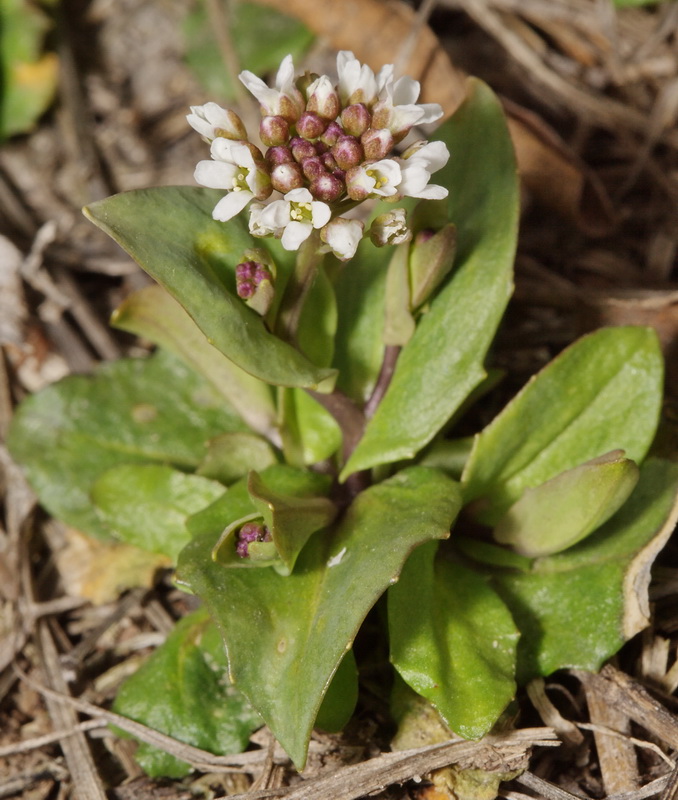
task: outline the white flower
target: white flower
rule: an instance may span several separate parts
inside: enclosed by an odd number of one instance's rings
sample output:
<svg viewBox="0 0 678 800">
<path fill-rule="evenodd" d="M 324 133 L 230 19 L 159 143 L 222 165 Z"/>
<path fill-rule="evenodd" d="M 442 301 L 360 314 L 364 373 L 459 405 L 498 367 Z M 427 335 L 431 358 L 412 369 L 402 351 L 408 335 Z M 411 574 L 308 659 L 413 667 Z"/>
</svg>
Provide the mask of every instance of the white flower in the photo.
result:
<svg viewBox="0 0 678 800">
<path fill-rule="evenodd" d="M 444 166 L 449 158 L 449 152 L 445 144 L 439 141 L 421 144 L 417 143 L 404 154 L 404 158 L 401 163 L 401 180 L 397 188 L 398 193 L 403 196 L 426 199 L 442 199 L 448 196 L 448 190 L 443 187 L 429 183 L 431 174 Z"/>
<path fill-rule="evenodd" d="M 436 121 L 443 115 L 442 107 L 437 103 L 423 104 L 416 104 L 420 91 L 420 83 L 407 76 L 403 76 L 394 83 L 392 72 L 387 75 L 383 85 L 380 90 L 378 101 L 374 108 L 373 121 L 373 128 L 388 128 L 397 140 L 402 139 L 409 131 L 413 125 L 429 123 Z"/>
<path fill-rule="evenodd" d="M 407 225 L 407 217 L 405 209 L 401 208 L 396 208 L 377 216 L 372 223 L 369 233 L 372 241 L 376 246 L 380 247 L 386 245 L 397 245 L 409 241 L 412 237 L 412 232 Z"/>
<path fill-rule="evenodd" d="M 276 88 L 271 88 L 261 79 L 248 70 L 240 73 L 239 78 L 244 85 L 257 99 L 266 115 L 273 116 L 281 116 L 289 121 L 296 122 L 305 108 L 305 100 L 295 84 L 295 76 L 293 60 L 291 55 L 287 55 L 282 61 L 276 76 L 275 83 Z"/>
<path fill-rule="evenodd" d="M 300 188 L 286 193 L 283 199 L 275 201 L 256 211 L 254 222 L 250 219 L 250 231 L 254 225 L 257 229 L 274 232 L 276 236 L 281 236 L 281 243 L 286 250 L 295 251 L 310 235 L 313 229 L 320 229 L 329 222 L 331 215 L 330 207 L 326 203 L 315 201 L 308 189 Z"/>
<path fill-rule="evenodd" d="M 388 77 L 393 72 L 393 65 L 385 65 L 376 76 L 370 67 L 361 63 L 351 51 L 340 51 L 337 57 L 338 89 L 339 96 L 344 106 L 356 103 L 362 103 L 368 106 L 372 105 L 376 100 L 380 91 L 385 84 Z"/>
<path fill-rule="evenodd" d="M 337 217 L 329 222 L 321 231 L 321 238 L 336 257 L 344 261 L 353 257 L 362 238 L 364 227 L 363 223 L 357 220 L 351 220 L 340 217 Z"/>
<path fill-rule="evenodd" d="M 243 123 L 236 113 L 229 109 L 225 109 L 213 102 L 209 102 L 202 106 L 190 106 L 191 113 L 186 118 L 190 125 L 204 138 L 210 142 L 219 136 L 232 140 L 247 140 L 247 133 Z"/>
<path fill-rule="evenodd" d="M 211 146 L 212 161 L 200 161 L 196 167 L 194 177 L 197 183 L 208 188 L 225 189 L 230 192 L 216 204 L 212 215 L 215 220 L 226 221 L 238 214 L 254 198 L 261 200 L 269 196 L 272 190 L 269 177 L 262 162 L 256 162 L 250 146 L 220 138 L 215 138 Z"/>
<path fill-rule="evenodd" d="M 346 175 L 347 192 L 351 199 L 362 200 L 369 196 L 391 197 L 397 194 L 399 185 L 402 179 L 401 168 L 398 162 L 392 159 L 383 159 L 374 162 L 363 164 L 349 170 Z"/>
</svg>

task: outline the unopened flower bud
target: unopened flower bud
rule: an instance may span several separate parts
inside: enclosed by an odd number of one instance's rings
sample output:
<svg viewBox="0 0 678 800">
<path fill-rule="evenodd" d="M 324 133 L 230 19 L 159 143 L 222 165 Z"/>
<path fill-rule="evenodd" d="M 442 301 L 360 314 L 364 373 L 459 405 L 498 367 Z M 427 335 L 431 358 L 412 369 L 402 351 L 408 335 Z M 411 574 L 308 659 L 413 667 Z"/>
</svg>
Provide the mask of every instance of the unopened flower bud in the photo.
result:
<svg viewBox="0 0 678 800">
<path fill-rule="evenodd" d="M 326 120 L 334 120 L 340 112 L 340 101 L 337 92 L 328 76 L 322 75 L 307 88 L 308 101 L 306 107 L 308 111 L 316 113 Z"/>
<path fill-rule="evenodd" d="M 236 284 L 236 292 L 241 299 L 245 300 L 246 304 L 262 316 L 266 314 L 271 307 L 274 297 L 274 290 L 275 266 L 266 252 L 262 250 L 251 250 L 245 252 L 245 257 L 253 257 L 237 265 L 235 272 Z"/>
<path fill-rule="evenodd" d="M 232 140 L 247 140 L 247 134 L 244 124 L 237 114 L 229 109 L 224 109 L 213 102 L 209 102 L 202 106 L 190 106 L 191 113 L 187 117 L 189 124 L 209 142 L 220 137 Z"/>
<path fill-rule="evenodd" d="M 370 112 L 364 104 L 360 103 L 356 103 L 345 108 L 341 114 L 341 123 L 346 133 L 358 137 L 368 130 L 372 121 Z"/>
<path fill-rule="evenodd" d="M 261 141 L 268 147 L 282 145 L 286 144 L 289 138 L 290 129 L 289 124 L 282 116 L 265 116 L 261 121 L 259 130 Z"/>
<path fill-rule="evenodd" d="M 239 557 L 244 558 L 249 558 L 249 545 L 255 542 L 267 542 L 272 540 L 271 534 L 266 525 L 262 523 L 252 522 L 246 522 L 240 529 L 237 534 L 236 552 Z"/>
<path fill-rule="evenodd" d="M 397 245 L 409 241 L 412 237 L 412 233 L 407 224 L 407 218 L 405 209 L 401 208 L 397 208 L 379 215 L 374 220 L 370 228 L 369 234 L 372 241 L 377 247 L 388 245 Z"/>
<path fill-rule="evenodd" d="M 296 125 L 297 131 L 302 138 L 309 140 L 315 140 L 323 133 L 327 126 L 327 120 L 312 112 L 305 111 L 298 120 Z"/>
<path fill-rule="evenodd" d="M 340 136 L 343 136 L 345 133 L 341 125 L 335 121 L 331 121 L 320 138 L 320 141 L 324 144 L 330 147 L 336 143 Z"/>
<path fill-rule="evenodd" d="M 315 73 L 306 70 L 304 73 L 295 78 L 295 86 L 302 94 L 307 96 L 312 86 L 319 80 L 319 76 Z"/>
<path fill-rule="evenodd" d="M 319 157 L 326 170 L 332 173 L 337 175 L 337 177 L 343 177 L 345 171 L 340 169 L 334 157 L 331 152 L 326 152 Z"/>
<path fill-rule="evenodd" d="M 345 191 L 345 186 L 343 182 L 333 175 L 326 173 L 312 180 L 309 188 L 311 193 L 316 199 L 326 203 L 330 203 L 338 199 Z"/>
<path fill-rule="evenodd" d="M 363 184 L 363 170 L 359 165 L 347 171 L 346 176 L 346 181 L 347 193 L 350 198 L 355 201 L 364 201 L 369 195 L 369 190 Z"/>
<path fill-rule="evenodd" d="M 312 143 L 298 136 L 295 136 L 290 141 L 290 148 L 295 160 L 301 163 L 304 159 L 316 156 L 316 149 Z"/>
<path fill-rule="evenodd" d="M 265 157 L 267 162 L 272 165 L 293 162 L 294 158 L 290 148 L 285 146 L 273 146 L 268 149 Z"/>
<path fill-rule="evenodd" d="M 363 161 L 365 154 L 359 140 L 353 136 L 345 135 L 340 137 L 330 151 L 338 166 L 342 169 L 347 170 L 359 164 Z"/>
<path fill-rule="evenodd" d="M 323 175 L 328 174 L 321 158 L 316 156 L 302 160 L 301 165 L 302 169 L 305 176 L 308 180 L 312 181 Z"/>
<path fill-rule="evenodd" d="M 273 188 L 284 194 L 292 190 L 304 186 L 304 177 L 301 167 L 295 162 L 289 162 L 278 164 L 273 167 L 271 171 L 271 183 Z"/>
<path fill-rule="evenodd" d="M 370 129 L 363 134 L 360 140 L 365 152 L 365 158 L 369 160 L 379 160 L 387 157 L 394 145 L 394 140 L 391 132 L 387 129 Z"/>
</svg>

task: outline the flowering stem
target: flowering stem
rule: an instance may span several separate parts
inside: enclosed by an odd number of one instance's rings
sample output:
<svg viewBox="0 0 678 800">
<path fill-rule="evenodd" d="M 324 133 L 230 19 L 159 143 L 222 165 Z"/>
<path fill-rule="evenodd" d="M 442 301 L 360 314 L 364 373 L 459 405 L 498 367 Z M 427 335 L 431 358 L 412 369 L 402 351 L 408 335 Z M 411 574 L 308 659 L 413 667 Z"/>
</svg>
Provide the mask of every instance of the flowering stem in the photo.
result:
<svg viewBox="0 0 678 800">
<path fill-rule="evenodd" d="M 364 413 L 366 419 L 370 419 L 374 414 L 379 404 L 383 398 L 390 384 L 400 352 L 402 348 L 397 345 L 386 345 L 381 368 L 375 387 L 371 395 L 365 404 Z"/>
<path fill-rule="evenodd" d="M 296 344 L 297 331 L 302 310 L 317 273 L 318 268 L 324 256 L 318 252 L 320 241 L 319 231 L 313 230 L 310 236 L 302 244 L 299 249 L 295 267 L 287 284 L 276 324 L 276 335 L 292 344 Z"/>
</svg>

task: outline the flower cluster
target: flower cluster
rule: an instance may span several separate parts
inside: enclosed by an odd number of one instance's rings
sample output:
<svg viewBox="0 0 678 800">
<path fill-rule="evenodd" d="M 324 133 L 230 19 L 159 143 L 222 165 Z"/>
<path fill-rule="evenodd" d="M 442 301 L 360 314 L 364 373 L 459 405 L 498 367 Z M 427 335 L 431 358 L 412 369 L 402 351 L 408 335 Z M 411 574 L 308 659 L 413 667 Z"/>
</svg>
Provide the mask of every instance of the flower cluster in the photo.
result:
<svg viewBox="0 0 678 800">
<path fill-rule="evenodd" d="M 260 103 L 262 117 L 259 132 L 265 153 L 249 141 L 243 123 L 236 114 L 213 103 L 191 108 L 188 123 L 211 144 L 211 159 L 199 162 L 194 177 L 201 186 L 228 190 L 212 212 L 215 219 L 226 222 L 249 205 L 249 229 L 254 236 L 277 236 L 286 250 L 295 250 L 317 229 L 326 249 L 344 260 L 352 257 L 363 234 L 363 223 L 343 215 L 358 203 L 371 197 L 395 201 L 403 197 L 443 199 L 448 190 L 430 183 L 431 174 L 446 164 L 449 154 L 444 143 L 420 141 L 398 156 L 394 149 L 415 125 L 433 122 L 443 115 L 438 104 L 417 104 L 420 83 L 406 77 L 394 80 L 393 65 L 386 65 L 377 74 L 358 61 L 350 51 L 341 51 L 337 59 L 338 82 L 334 84 L 328 75 L 295 75 L 292 56 L 283 58 L 273 89 L 249 71 L 242 72 L 239 78 Z M 383 244 L 406 240 L 407 232 L 403 218 L 396 214 L 389 217 L 384 231 L 380 222 L 370 231 L 373 242 Z M 271 199 L 274 190 L 282 194 L 282 199 Z"/>
</svg>

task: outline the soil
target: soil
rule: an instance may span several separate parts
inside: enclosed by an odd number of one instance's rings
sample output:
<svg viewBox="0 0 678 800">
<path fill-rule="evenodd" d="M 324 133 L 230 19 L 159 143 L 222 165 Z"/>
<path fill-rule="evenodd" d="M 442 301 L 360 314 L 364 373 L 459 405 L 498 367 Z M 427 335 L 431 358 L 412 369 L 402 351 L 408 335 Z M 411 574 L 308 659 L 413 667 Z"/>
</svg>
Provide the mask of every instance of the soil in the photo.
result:
<svg viewBox="0 0 678 800">
<path fill-rule="evenodd" d="M 642 324 L 656 327 L 667 358 L 667 455 L 677 455 L 678 350 L 678 2 L 616 8 L 610 0 L 429 0 L 419 3 L 337 0 L 260 0 L 264 5 L 293 13 L 317 35 L 304 63 L 312 69 L 331 64 L 336 50 L 349 47 L 373 66 L 395 61 L 422 80 L 424 100 L 440 102 L 449 115 L 462 96 L 465 73 L 483 78 L 505 101 L 523 180 L 523 206 L 515 294 L 493 353 L 494 365 L 506 370 L 509 394 L 578 335 L 602 325 Z M 144 353 L 148 346 L 108 327 L 108 317 L 124 297 L 149 281 L 138 268 L 79 212 L 84 204 L 120 191 L 158 185 L 193 184 L 193 166 L 205 156 L 204 145 L 184 121 L 189 106 L 222 99 L 205 89 L 186 64 L 185 18 L 193 6 L 189 0 L 64 0 L 47 8 L 52 24 L 45 45 L 58 56 L 59 82 L 54 102 L 31 131 L 5 141 L 0 151 L 0 432 L 5 435 L 14 408 L 25 396 L 70 373 L 89 373 L 98 362 Z M 82 573 L 98 562 L 91 546 L 43 513 L 2 445 L 3 522 L 0 531 L 0 796 L 35 800 L 222 797 L 337 797 L 442 798 L 454 796 L 431 778 L 432 760 L 376 771 L 376 759 L 389 748 L 385 709 L 364 699 L 360 719 L 343 736 L 314 736 L 307 781 L 335 774 L 336 783 L 303 784 L 264 730 L 252 740 L 263 756 L 255 763 L 171 782 L 145 777 L 132 758 L 134 744 L 111 734 L 104 717 L 45 692 L 44 687 L 107 709 L 121 680 L 165 637 L 189 604 L 165 575 L 145 588 L 119 594 L 105 580 L 89 581 Z M 522 776 L 501 785 L 501 797 L 675 798 L 678 791 L 677 642 L 678 577 L 675 536 L 656 564 L 652 586 L 653 622 L 598 676 L 564 673 L 520 696 L 521 726 L 551 726 L 562 745 L 535 747 L 526 758 Z M 226 5 L 205 0 L 205 9 L 224 58 L 223 70 L 234 70 Z"/>
</svg>

